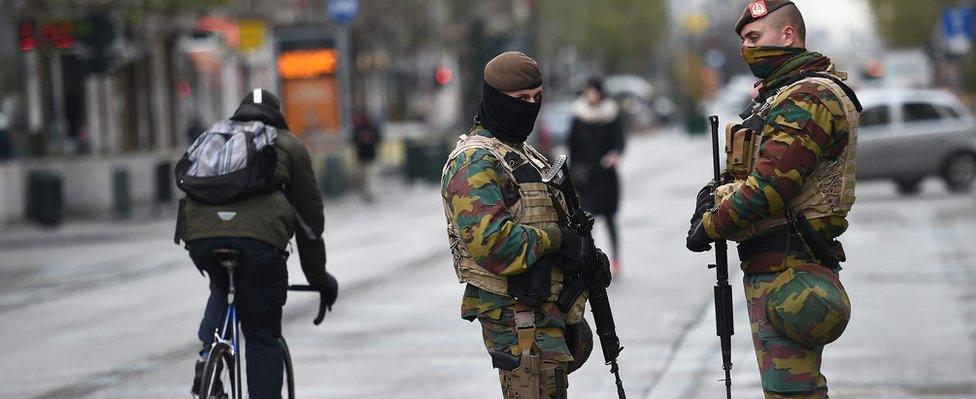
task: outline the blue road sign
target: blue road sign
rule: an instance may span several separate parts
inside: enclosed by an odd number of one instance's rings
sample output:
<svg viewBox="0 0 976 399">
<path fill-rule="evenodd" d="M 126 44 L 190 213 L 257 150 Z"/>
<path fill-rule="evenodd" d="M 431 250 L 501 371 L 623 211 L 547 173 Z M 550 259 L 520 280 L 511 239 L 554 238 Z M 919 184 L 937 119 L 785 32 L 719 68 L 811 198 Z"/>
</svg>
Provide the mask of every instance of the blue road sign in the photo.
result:
<svg viewBox="0 0 976 399">
<path fill-rule="evenodd" d="M 971 6 L 962 6 L 956 7 L 948 8 L 943 12 L 941 20 L 941 28 L 946 50 L 952 54 L 961 55 L 969 52 L 974 36 L 974 8 Z"/>
<path fill-rule="evenodd" d="M 337 23 L 343 24 L 348 23 L 355 19 L 359 11 L 359 0 L 328 0 L 327 7 L 327 11 L 331 19 Z"/>
<path fill-rule="evenodd" d="M 974 35 L 973 25 L 974 19 L 974 11 L 973 7 L 967 7 L 963 6 L 959 7 L 948 8 L 942 15 L 942 29 L 945 37 L 964 37 L 968 39 L 972 39 Z"/>
</svg>

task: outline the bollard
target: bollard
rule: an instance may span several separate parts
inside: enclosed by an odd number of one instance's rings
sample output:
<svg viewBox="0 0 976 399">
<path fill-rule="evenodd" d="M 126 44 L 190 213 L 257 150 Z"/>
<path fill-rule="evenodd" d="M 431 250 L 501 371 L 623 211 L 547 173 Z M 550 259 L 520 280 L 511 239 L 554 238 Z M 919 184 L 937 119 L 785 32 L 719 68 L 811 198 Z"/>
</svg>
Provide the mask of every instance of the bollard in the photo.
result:
<svg viewBox="0 0 976 399">
<path fill-rule="evenodd" d="M 59 174 L 47 171 L 34 171 L 29 174 L 28 187 L 29 200 L 28 201 L 28 219 L 34 220 L 43 225 L 48 226 L 56 226 L 61 223 L 63 216 L 63 193 L 62 180 Z"/>
<path fill-rule="evenodd" d="M 157 205 L 170 202 L 173 198 L 172 186 L 174 177 L 173 176 L 173 167 L 171 162 L 163 160 L 157 164 L 155 170 L 155 201 Z"/>
<path fill-rule="evenodd" d="M 127 169 L 119 167 L 113 171 L 113 176 L 114 208 L 116 216 L 122 219 L 127 219 L 131 217 L 132 211 L 131 195 L 129 174 Z"/>
<path fill-rule="evenodd" d="M 405 154 L 406 156 L 404 168 L 404 178 L 408 184 L 412 184 L 414 180 L 418 179 L 421 173 L 420 158 L 418 153 L 419 151 L 419 144 L 417 140 L 411 139 L 407 139 L 405 143 Z"/>
</svg>

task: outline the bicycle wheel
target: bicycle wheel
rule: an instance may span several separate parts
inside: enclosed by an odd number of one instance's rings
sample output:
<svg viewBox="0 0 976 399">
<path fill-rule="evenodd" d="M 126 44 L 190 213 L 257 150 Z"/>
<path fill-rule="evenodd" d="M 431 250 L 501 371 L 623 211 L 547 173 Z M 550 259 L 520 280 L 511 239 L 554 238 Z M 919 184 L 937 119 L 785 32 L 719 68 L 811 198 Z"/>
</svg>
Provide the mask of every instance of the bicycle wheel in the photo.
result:
<svg viewBox="0 0 976 399">
<path fill-rule="evenodd" d="M 207 359 L 202 377 L 199 395 L 199 399 L 241 399 L 236 396 L 234 392 L 235 383 L 234 376 L 234 358 L 232 354 L 231 347 L 225 343 L 219 343 L 211 349 Z"/>
<path fill-rule="evenodd" d="M 295 393 L 293 367 L 290 354 L 290 351 L 286 342 L 282 336 L 279 340 L 283 353 L 285 378 L 282 397 L 290 399 L 295 399 Z"/>
</svg>

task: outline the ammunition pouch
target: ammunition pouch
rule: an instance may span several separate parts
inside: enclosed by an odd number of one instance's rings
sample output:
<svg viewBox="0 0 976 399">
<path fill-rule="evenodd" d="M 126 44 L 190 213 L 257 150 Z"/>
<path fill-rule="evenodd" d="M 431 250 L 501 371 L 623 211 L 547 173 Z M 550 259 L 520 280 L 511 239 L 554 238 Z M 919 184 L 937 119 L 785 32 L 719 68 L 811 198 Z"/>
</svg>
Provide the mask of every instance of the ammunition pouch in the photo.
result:
<svg viewBox="0 0 976 399">
<path fill-rule="evenodd" d="M 727 166 L 726 171 L 733 180 L 744 180 L 753 171 L 756 159 L 758 155 L 761 142 L 761 131 L 755 131 L 738 124 L 729 124 L 726 128 L 726 144 L 725 151 L 727 155 Z"/>
</svg>

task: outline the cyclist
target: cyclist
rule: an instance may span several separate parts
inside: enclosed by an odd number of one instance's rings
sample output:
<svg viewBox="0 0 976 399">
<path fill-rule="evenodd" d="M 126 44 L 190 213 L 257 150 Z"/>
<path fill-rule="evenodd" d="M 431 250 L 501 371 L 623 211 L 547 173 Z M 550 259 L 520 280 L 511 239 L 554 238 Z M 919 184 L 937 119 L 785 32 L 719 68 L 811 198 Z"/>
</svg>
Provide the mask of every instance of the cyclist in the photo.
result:
<svg viewBox="0 0 976 399">
<path fill-rule="evenodd" d="M 296 137 L 289 133 L 278 99 L 268 91 L 257 89 L 247 94 L 231 118 L 216 125 L 210 130 L 265 129 L 260 131 L 248 131 L 248 139 L 264 133 L 273 145 L 273 178 L 274 189 L 235 198 L 231 202 L 218 205 L 192 193 L 181 201 L 177 225 L 177 241 L 182 238 L 196 267 L 210 276 L 210 296 L 197 334 L 203 345 L 192 388 L 194 395 L 198 390 L 205 359 L 227 306 L 228 272 L 213 258 L 212 251 L 220 248 L 239 251 L 239 265 L 235 271 L 236 301 L 246 343 L 246 371 L 249 396 L 256 398 L 281 398 L 283 370 L 283 352 L 278 340 L 281 336 L 282 308 L 286 300 L 288 281 L 286 261 L 289 254 L 286 250 L 291 237 L 295 235 L 302 268 L 310 285 L 320 289 L 333 299 L 337 292 L 337 282 L 326 270 L 326 253 L 322 236 L 324 225 L 323 204 L 307 149 Z M 206 132 L 190 149 L 184 159 L 199 159 L 212 155 L 192 155 L 196 151 L 206 151 Z M 184 184 L 179 165 L 176 173 L 180 184 Z M 225 154 L 214 154 L 214 159 Z"/>
</svg>

